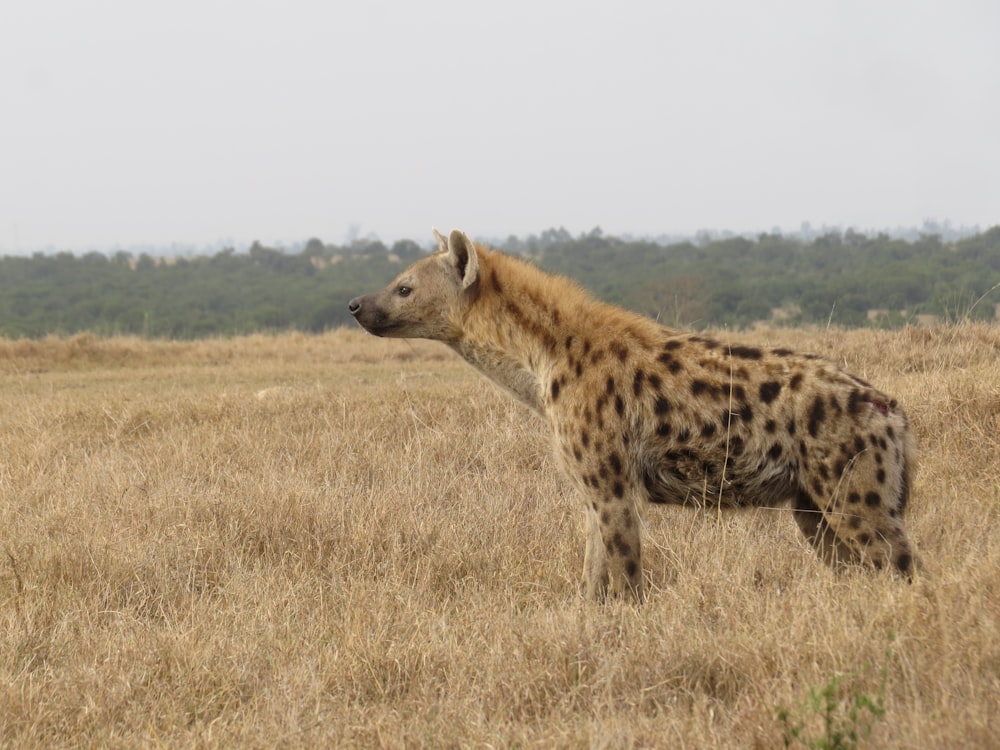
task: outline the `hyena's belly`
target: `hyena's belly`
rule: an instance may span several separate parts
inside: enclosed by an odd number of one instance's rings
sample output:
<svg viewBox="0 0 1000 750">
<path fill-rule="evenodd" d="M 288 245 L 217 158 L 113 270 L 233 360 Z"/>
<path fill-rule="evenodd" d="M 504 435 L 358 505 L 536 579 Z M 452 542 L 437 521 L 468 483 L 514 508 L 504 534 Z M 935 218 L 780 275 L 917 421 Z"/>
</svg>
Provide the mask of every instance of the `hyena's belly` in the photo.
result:
<svg viewBox="0 0 1000 750">
<path fill-rule="evenodd" d="M 742 506 L 771 506 L 786 502 L 795 496 L 797 486 L 794 467 L 767 457 L 756 460 L 743 456 L 732 456 L 723 451 L 704 451 L 694 447 L 674 448 L 647 457 L 643 464 L 643 483 L 650 502 L 664 504 Z"/>
</svg>

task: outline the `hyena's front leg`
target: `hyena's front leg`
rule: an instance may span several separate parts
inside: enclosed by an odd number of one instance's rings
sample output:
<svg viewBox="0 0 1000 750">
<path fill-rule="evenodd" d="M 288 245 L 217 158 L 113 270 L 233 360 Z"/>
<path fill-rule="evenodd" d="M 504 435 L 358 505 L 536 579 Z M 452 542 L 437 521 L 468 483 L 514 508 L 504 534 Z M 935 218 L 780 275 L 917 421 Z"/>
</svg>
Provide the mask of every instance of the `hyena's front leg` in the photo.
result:
<svg viewBox="0 0 1000 750">
<path fill-rule="evenodd" d="M 614 496 L 600 496 L 593 500 L 588 511 L 588 532 L 587 553 L 585 557 L 585 580 L 589 597 L 601 599 L 608 590 L 612 596 L 632 598 L 640 602 L 643 598 L 643 582 L 641 558 L 639 519 L 630 498 L 616 487 Z"/>
<path fill-rule="evenodd" d="M 594 600 L 602 600 L 606 596 L 609 576 L 607 560 L 598 513 L 593 506 L 588 506 L 586 510 L 586 543 L 584 560 L 583 583 L 587 598 Z"/>
</svg>

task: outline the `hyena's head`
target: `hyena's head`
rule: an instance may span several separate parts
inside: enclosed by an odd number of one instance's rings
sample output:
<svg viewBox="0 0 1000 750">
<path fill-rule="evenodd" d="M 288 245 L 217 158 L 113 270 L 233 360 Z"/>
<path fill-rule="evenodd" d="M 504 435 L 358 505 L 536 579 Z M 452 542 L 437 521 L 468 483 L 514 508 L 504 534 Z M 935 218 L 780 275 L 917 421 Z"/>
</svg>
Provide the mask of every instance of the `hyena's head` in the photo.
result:
<svg viewBox="0 0 1000 750">
<path fill-rule="evenodd" d="M 379 336 L 409 338 L 424 338 L 449 342 L 459 340 L 464 313 L 478 291 L 479 259 L 474 245 L 464 233 L 454 229 L 447 238 L 433 230 L 439 242 L 439 251 L 418 261 L 399 275 L 386 287 L 380 291 L 353 299 L 348 303 L 349 310 L 361 326 L 371 333 Z"/>
</svg>

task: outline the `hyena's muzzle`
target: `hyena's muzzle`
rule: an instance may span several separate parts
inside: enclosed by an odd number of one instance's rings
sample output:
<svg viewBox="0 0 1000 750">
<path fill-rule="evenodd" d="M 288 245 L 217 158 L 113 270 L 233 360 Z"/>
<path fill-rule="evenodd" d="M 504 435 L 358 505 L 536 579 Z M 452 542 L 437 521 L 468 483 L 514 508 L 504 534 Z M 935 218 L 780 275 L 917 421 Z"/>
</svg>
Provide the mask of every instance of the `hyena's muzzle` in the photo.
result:
<svg viewBox="0 0 1000 750">
<path fill-rule="evenodd" d="M 375 295 L 371 294 L 354 298 L 348 304 L 348 310 L 358 323 L 368 332 L 378 336 L 385 336 L 391 334 L 394 324 L 384 310 L 380 308 L 378 301 L 374 299 Z"/>
</svg>

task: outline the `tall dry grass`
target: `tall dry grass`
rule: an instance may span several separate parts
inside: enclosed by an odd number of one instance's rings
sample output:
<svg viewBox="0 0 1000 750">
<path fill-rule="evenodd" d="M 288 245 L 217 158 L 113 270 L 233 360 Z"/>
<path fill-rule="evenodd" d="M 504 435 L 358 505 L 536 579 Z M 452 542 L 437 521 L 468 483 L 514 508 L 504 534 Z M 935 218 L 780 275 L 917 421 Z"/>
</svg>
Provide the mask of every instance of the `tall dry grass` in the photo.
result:
<svg viewBox="0 0 1000 750">
<path fill-rule="evenodd" d="M 1000 444 L 1000 328 L 965 326 L 897 331 L 756 331 L 756 342 L 789 344 L 834 358 L 893 393 L 907 407 L 923 450 L 908 526 L 926 567 L 914 585 L 858 571 L 836 576 L 816 560 L 786 510 L 716 516 L 677 508 L 651 509 L 646 520 L 646 554 L 651 593 L 645 607 L 589 604 L 577 593 L 584 535 L 578 501 L 556 473 L 542 424 L 437 345 L 379 340 L 354 332 L 175 343 L 89 337 L 0 342 L 0 745 L 24 747 L 576 746 L 773 748 L 830 739 L 832 730 L 810 693 L 833 696 L 832 720 L 861 732 L 861 746 L 895 748 L 1000 747 Z M 883 708 L 884 715 L 857 708 L 859 698 Z"/>
</svg>

